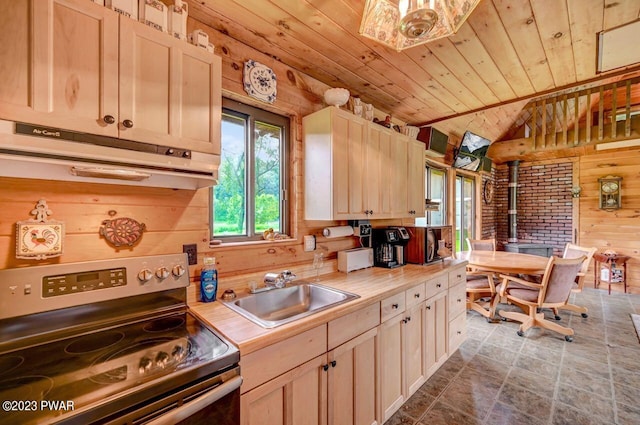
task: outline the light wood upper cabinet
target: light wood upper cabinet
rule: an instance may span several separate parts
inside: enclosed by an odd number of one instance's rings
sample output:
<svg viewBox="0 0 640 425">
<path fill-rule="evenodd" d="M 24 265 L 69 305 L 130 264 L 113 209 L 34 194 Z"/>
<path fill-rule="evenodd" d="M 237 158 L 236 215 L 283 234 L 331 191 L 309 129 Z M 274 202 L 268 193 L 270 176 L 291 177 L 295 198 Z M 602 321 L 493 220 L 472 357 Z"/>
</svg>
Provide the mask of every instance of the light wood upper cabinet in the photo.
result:
<svg viewBox="0 0 640 425">
<path fill-rule="evenodd" d="M 392 130 L 362 119 L 336 107 L 328 107 L 303 118 L 303 125 L 305 152 L 305 220 L 328 220 L 402 218 L 411 218 L 424 213 L 424 145 Z"/>
<path fill-rule="evenodd" d="M 120 91 L 118 128 L 122 138 L 169 146 L 178 146 L 202 152 L 220 153 L 221 81 L 221 58 L 194 46 L 125 17 L 120 17 Z"/>
<path fill-rule="evenodd" d="M 0 81 L 0 118 L 110 136 L 118 136 L 117 128 L 106 124 L 102 118 L 106 115 L 118 116 L 118 15 L 106 8 L 83 0 L 15 0 L 4 5 L 0 18 L 3 30 L 2 45 L 0 49 L 0 71 L 3 77 Z"/>
<path fill-rule="evenodd" d="M 0 118 L 65 129 L 211 153 L 220 154 L 221 78 L 221 59 L 215 55 L 86 0 L 18 0 L 8 3 L 0 17 L 0 22 L 6 30 L 0 48 L 0 70 L 4 78 L 0 82 Z"/>
<path fill-rule="evenodd" d="M 425 144 L 417 140 L 410 139 L 408 143 L 408 160 L 407 179 L 408 193 L 407 206 L 408 214 L 413 217 L 424 217 L 425 211 Z"/>
</svg>

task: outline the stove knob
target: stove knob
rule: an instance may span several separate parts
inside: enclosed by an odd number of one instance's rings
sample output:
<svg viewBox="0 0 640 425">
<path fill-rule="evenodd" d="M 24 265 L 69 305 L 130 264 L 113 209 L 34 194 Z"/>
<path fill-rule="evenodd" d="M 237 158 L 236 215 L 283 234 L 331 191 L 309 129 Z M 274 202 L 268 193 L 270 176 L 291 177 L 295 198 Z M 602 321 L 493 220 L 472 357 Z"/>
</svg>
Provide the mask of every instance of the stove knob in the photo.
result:
<svg viewBox="0 0 640 425">
<path fill-rule="evenodd" d="M 179 277 L 183 275 L 186 271 L 184 267 L 182 265 L 178 264 L 179 265 L 175 265 L 172 269 L 172 272 L 174 276 Z"/>
<path fill-rule="evenodd" d="M 146 268 L 141 270 L 138 274 L 138 278 L 143 284 L 151 280 L 153 276 L 153 275 L 152 271 Z"/>
<path fill-rule="evenodd" d="M 153 363 L 152 360 L 147 357 L 143 357 L 140 361 L 139 366 L 139 375 L 143 375 L 148 372 L 151 368 Z"/>
<path fill-rule="evenodd" d="M 161 280 L 165 279 L 169 276 L 169 272 L 167 268 L 163 266 L 159 268 L 158 268 L 155 273 L 156 277 Z"/>
<path fill-rule="evenodd" d="M 171 355 L 174 361 L 181 361 L 184 355 L 184 348 L 180 345 L 176 345 L 173 350 Z"/>
<path fill-rule="evenodd" d="M 155 361 L 155 362 L 157 366 L 164 369 L 167 365 L 168 364 L 170 359 L 168 354 L 166 352 L 160 351 L 157 355 Z"/>
</svg>

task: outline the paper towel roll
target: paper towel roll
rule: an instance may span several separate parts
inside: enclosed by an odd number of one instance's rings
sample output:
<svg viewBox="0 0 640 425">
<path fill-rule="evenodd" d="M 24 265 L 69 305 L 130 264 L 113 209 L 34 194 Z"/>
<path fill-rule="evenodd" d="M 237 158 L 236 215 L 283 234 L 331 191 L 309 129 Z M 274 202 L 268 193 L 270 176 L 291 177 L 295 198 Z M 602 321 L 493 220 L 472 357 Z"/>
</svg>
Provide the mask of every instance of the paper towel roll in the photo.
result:
<svg viewBox="0 0 640 425">
<path fill-rule="evenodd" d="M 323 235 L 328 238 L 332 238 L 352 236 L 354 232 L 352 226 L 338 226 L 336 227 L 328 227 L 323 229 Z"/>
</svg>

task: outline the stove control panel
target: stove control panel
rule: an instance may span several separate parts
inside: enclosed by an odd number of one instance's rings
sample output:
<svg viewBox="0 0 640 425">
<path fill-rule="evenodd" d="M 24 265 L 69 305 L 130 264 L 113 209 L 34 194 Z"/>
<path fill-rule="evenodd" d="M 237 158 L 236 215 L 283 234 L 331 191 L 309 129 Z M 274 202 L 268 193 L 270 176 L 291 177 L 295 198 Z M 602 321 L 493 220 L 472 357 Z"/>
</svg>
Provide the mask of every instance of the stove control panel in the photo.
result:
<svg viewBox="0 0 640 425">
<path fill-rule="evenodd" d="M 169 290 L 187 288 L 190 284 L 187 254 L 182 253 L 135 257 L 128 257 L 72 263 L 67 263 L 0 270 L 0 320 L 30 314 L 70 307 Z"/>
<path fill-rule="evenodd" d="M 48 276 L 43 277 L 42 294 L 43 297 L 50 297 L 64 295 L 72 293 L 83 292 L 116 287 L 127 285 L 127 277 L 125 268 L 110 269 L 76 273 L 70 273 L 62 275 Z"/>
</svg>

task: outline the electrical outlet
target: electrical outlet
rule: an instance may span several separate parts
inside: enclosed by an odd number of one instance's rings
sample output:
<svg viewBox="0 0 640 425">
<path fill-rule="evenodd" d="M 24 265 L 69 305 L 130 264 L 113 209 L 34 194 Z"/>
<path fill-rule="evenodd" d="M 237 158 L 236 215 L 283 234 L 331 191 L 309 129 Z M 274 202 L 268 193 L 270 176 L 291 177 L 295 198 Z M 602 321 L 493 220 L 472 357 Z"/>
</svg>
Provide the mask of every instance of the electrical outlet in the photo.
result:
<svg viewBox="0 0 640 425">
<path fill-rule="evenodd" d="M 313 251 L 316 249 L 316 241 L 315 236 L 311 235 L 305 235 L 304 238 L 304 252 Z"/>
<path fill-rule="evenodd" d="M 188 264 L 191 265 L 196 265 L 197 263 L 197 244 L 187 244 L 183 245 L 183 253 L 187 253 L 188 259 Z"/>
</svg>

